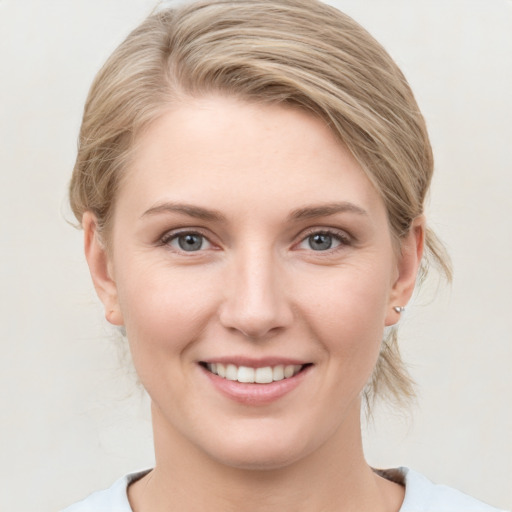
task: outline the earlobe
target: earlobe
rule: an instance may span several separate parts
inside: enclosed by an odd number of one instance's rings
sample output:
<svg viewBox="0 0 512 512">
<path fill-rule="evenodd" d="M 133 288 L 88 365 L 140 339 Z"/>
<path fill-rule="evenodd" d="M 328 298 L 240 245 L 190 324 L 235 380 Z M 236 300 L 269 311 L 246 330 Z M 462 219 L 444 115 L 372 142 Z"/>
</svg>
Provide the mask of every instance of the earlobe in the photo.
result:
<svg viewBox="0 0 512 512">
<path fill-rule="evenodd" d="M 84 213 L 82 220 L 82 225 L 84 233 L 84 249 L 86 258 L 95 289 L 98 296 L 103 304 L 105 311 L 105 317 L 109 323 L 120 326 L 124 324 L 123 318 L 119 306 L 118 297 L 116 284 L 112 274 L 109 255 L 98 231 L 98 225 L 96 217 L 92 212 L 88 211 Z"/>
<path fill-rule="evenodd" d="M 400 318 L 400 314 L 404 311 L 406 305 L 413 294 L 423 254 L 425 233 L 425 217 L 422 215 L 414 219 L 408 234 L 401 239 L 400 253 L 397 259 L 397 277 L 394 283 L 391 291 L 389 305 L 385 325 L 388 326 L 396 324 Z"/>
</svg>

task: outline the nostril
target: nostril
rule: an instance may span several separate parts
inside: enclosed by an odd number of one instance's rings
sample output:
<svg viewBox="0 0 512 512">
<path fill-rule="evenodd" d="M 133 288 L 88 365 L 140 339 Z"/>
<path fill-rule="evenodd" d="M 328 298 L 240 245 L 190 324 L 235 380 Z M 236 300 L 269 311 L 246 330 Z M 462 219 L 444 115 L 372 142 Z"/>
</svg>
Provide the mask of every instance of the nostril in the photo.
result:
<svg viewBox="0 0 512 512">
<path fill-rule="evenodd" d="M 255 254 L 262 251 L 252 251 L 251 254 L 244 253 L 246 257 L 240 265 L 239 271 L 226 284 L 224 299 L 218 310 L 219 318 L 222 325 L 231 331 L 236 330 L 246 338 L 255 341 L 277 333 L 293 323 L 293 317 L 292 308 L 287 296 L 282 292 L 281 279 L 276 273 L 276 268 L 274 262 L 255 261 Z"/>
</svg>

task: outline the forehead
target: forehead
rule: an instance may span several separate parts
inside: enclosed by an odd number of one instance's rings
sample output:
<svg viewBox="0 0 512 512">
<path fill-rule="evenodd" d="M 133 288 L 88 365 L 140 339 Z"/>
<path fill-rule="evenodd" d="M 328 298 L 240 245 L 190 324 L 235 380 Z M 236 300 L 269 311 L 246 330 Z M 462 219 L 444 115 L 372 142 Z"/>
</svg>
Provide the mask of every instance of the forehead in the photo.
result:
<svg viewBox="0 0 512 512">
<path fill-rule="evenodd" d="M 120 187 L 118 202 L 131 202 L 131 207 L 140 210 L 165 200 L 194 202 L 201 206 L 236 210 L 240 211 L 255 207 L 294 208 L 303 203 L 353 201 L 381 211 L 384 204 L 353 156 L 331 131 L 324 121 L 302 110 L 287 106 L 249 103 L 229 98 L 217 96 L 184 101 L 165 112 L 138 138 L 132 162 Z"/>
</svg>

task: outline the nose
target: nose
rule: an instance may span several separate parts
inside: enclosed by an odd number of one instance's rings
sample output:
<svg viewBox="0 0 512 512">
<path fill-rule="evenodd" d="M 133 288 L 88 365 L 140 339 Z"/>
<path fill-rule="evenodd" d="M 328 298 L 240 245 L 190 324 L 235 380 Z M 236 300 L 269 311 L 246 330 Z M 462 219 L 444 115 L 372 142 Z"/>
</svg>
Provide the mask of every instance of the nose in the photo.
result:
<svg viewBox="0 0 512 512">
<path fill-rule="evenodd" d="M 224 290 L 224 300 L 220 307 L 219 316 L 221 324 L 227 329 L 237 331 L 246 337 L 255 340 L 267 337 L 283 330 L 293 322 L 293 313 L 291 305 L 287 298 L 287 291 L 283 273 L 276 263 L 275 258 L 270 254 L 266 254 L 262 251 L 246 249 L 244 253 L 234 260 L 227 277 Z"/>
</svg>

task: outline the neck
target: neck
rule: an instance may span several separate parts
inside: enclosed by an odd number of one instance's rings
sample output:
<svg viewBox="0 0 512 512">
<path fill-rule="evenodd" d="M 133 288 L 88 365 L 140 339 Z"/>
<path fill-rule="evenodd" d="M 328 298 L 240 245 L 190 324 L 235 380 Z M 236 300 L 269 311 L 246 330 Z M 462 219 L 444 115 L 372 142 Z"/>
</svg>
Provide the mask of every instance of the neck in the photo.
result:
<svg viewBox="0 0 512 512">
<path fill-rule="evenodd" d="M 185 438 L 168 428 L 157 409 L 153 407 L 156 465 L 153 471 L 129 488 L 129 498 L 134 512 L 169 512 L 178 511 L 197 512 L 207 510 L 214 512 L 227 512 L 243 510 L 247 512 L 274 511 L 286 512 L 323 511 L 356 511 L 367 510 L 387 512 L 397 512 L 403 499 L 403 489 L 375 475 L 364 459 L 361 436 L 359 407 L 357 406 L 340 428 L 327 442 L 312 453 L 284 467 L 274 467 L 266 469 L 249 469 L 233 467 L 219 462 L 200 450 Z"/>
</svg>

